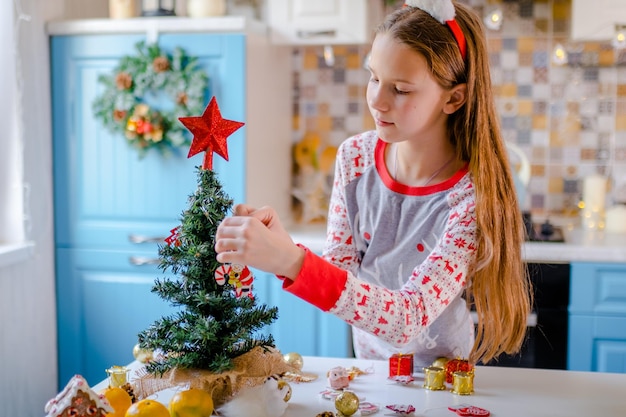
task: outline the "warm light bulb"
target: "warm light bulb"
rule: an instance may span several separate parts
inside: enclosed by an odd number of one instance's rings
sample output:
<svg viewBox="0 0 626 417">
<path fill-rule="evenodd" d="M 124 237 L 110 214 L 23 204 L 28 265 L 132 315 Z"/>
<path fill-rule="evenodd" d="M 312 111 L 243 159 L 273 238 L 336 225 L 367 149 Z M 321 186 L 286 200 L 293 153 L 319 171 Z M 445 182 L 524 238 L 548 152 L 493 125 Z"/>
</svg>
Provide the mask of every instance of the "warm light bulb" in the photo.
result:
<svg viewBox="0 0 626 417">
<path fill-rule="evenodd" d="M 493 30 L 498 30 L 501 28 L 503 19 L 503 14 L 501 9 L 497 7 L 491 10 L 485 15 L 484 20 L 485 25 L 488 29 Z"/>
<path fill-rule="evenodd" d="M 323 48 L 323 56 L 326 66 L 331 67 L 335 65 L 335 55 L 333 47 L 330 45 L 325 45 Z"/>
<path fill-rule="evenodd" d="M 626 48 L 626 27 L 620 25 L 616 27 L 616 32 L 614 37 L 613 38 L 612 42 L 612 46 L 617 49 L 622 49 Z"/>
<path fill-rule="evenodd" d="M 552 56 L 552 62 L 557 65 L 562 65 L 567 64 L 567 52 L 563 46 L 563 45 L 559 43 L 555 45 Z"/>
</svg>

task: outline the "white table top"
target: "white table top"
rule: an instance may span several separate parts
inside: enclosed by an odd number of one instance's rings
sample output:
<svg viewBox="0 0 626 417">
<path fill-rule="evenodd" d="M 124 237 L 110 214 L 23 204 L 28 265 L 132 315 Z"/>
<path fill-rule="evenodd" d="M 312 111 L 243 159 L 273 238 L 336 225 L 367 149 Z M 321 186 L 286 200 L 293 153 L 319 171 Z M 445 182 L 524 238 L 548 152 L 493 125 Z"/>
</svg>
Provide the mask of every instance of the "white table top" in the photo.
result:
<svg viewBox="0 0 626 417">
<path fill-rule="evenodd" d="M 364 400 L 379 405 L 381 409 L 372 416 L 396 415 L 384 406 L 391 404 L 410 404 L 417 408 L 413 416 L 438 417 L 456 417 L 447 407 L 462 404 L 469 404 L 489 410 L 494 417 L 534 417 L 539 416 L 562 417 L 611 417 L 626 416 L 626 374 L 618 374 L 495 367 L 478 367 L 475 371 L 474 394 L 464 396 L 453 394 L 448 390 L 432 391 L 423 388 L 423 376 L 416 374 L 416 380 L 410 385 L 401 385 L 388 380 L 388 362 L 337 358 L 304 357 L 304 372 L 316 373 L 319 377 L 313 382 L 297 383 L 291 382 L 293 393 L 284 417 L 313 417 L 324 411 L 336 412 L 333 401 L 322 398 L 319 393 L 327 388 L 326 372 L 336 366 L 350 367 L 355 366 L 363 370 L 372 369 L 372 373 L 356 377 L 348 387 Z M 166 404 L 174 391 L 168 390 L 156 394 L 152 397 Z M 99 390 L 106 386 L 105 380 L 93 388 Z M 134 369 L 141 365 L 135 362 L 130 367 Z"/>
</svg>

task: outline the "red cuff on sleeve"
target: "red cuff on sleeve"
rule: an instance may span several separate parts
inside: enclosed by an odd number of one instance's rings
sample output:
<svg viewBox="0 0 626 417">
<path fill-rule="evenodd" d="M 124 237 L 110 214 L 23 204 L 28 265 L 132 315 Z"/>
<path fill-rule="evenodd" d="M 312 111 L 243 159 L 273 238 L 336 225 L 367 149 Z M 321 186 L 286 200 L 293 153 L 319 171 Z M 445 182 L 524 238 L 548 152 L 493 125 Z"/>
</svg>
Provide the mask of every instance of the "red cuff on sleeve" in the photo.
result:
<svg viewBox="0 0 626 417">
<path fill-rule="evenodd" d="M 336 303 L 344 289 L 347 278 L 347 272 L 325 260 L 302 245 L 297 245 L 305 249 L 305 256 L 301 270 L 295 281 L 288 279 L 283 279 L 283 289 L 291 293 L 317 307 L 324 311 L 330 310 Z"/>
</svg>

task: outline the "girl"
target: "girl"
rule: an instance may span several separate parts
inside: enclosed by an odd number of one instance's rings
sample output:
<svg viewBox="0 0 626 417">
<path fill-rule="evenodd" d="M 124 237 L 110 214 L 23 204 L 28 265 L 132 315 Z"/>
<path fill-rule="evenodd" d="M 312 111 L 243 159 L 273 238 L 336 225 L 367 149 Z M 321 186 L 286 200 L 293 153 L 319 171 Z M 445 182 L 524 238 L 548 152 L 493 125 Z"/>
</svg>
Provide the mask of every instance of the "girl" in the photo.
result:
<svg viewBox="0 0 626 417">
<path fill-rule="evenodd" d="M 325 249 L 321 257 L 292 242 L 273 209 L 236 205 L 235 216 L 224 219 L 217 232 L 215 245 L 219 261 L 245 264 L 275 274 L 285 281 L 282 288 L 352 324 L 355 354 L 359 358 L 388 359 L 394 352 L 413 353 L 416 365 L 430 365 L 437 357 L 468 357 L 472 363 L 486 362 L 504 352 L 517 353 L 524 339 L 527 317 L 531 307 L 530 286 L 521 257 L 524 230 L 508 161 L 492 98 L 487 50 L 482 23 L 472 9 L 449 0 L 408 0 L 404 7 L 388 16 L 377 30 L 369 59 L 370 79 L 367 89 L 367 102 L 377 129 L 347 139 L 338 150 L 334 184 L 330 202 Z M 467 305 L 473 303 L 478 316 L 476 331 Z"/>
</svg>

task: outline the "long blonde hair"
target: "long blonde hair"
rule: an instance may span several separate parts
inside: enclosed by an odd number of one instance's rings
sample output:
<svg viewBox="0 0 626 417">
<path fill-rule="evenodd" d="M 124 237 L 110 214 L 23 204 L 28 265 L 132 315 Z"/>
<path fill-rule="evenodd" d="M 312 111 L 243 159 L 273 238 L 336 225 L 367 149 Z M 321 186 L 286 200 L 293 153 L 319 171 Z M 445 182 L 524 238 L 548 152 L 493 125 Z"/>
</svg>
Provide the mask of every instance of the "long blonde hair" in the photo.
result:
<svg viewBox="0 0 626 417">
<path fill-rule="evenodd" d="M 425 57 L 434 77 L 442 87 L 448 89 L 463 83 L 467 83 L 467 102 L 448 119 L 449 136 L 459 158 L 468 162 L 475 186 L 478 235 L 478 254 L 472 277 L 466 290 L 466 300 L 474 304 L 478 318 L 476 338 L 470 358 L 472 362 L 487 362 L 502 353 L 512 354 L 518 352 L 525 338 L 527 317 L 531 310 L 532 302 L 531 286 L 522 257 L 525 230 L 515 191 L 511 169 L 493 99 L 486 42 L 483 27 L 479 17 L 469 7 L 455 2 L 456 19 L 464 34 L 467 44 L 466 59 L 462 58 L 458 45 L 449 28 L 418 8 L 405 7 L 389 15 L 377 30 L 378 33 L 388 33 Z"/>
</svg>

